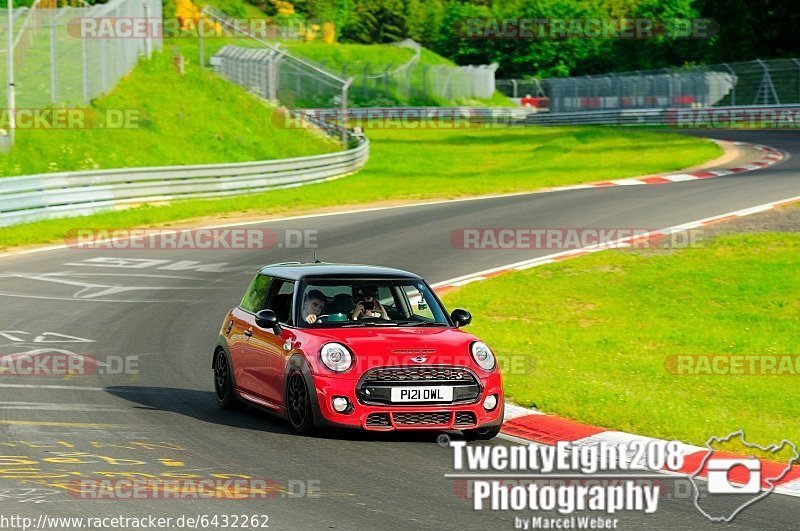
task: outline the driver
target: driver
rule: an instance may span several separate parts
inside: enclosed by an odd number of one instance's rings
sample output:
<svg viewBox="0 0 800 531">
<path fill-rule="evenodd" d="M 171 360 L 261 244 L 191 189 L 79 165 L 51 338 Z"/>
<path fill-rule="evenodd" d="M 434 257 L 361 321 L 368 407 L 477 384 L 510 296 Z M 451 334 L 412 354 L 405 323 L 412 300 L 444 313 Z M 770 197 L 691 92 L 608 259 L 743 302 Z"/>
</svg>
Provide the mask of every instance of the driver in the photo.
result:
<svg viewBox="0 0 800 531">
<path fill-rule="evenodd" d="M 373 285 L 367 285 L 356 290 L 356 303 L 352 318 L 353 321 L 366 318 L 380 318 L 389 321 L 389 317 L 385 309 L 377 298 L 378 292 L 377 286 Z"/>
<path fill-rule="evenodd" d="M 320 290 L 312 289 L 305 295 L 302 310 L 304 320 L 310 324 L 315 323 L 322 312 L 327 302 L 327 298 Z"/>
</svg>

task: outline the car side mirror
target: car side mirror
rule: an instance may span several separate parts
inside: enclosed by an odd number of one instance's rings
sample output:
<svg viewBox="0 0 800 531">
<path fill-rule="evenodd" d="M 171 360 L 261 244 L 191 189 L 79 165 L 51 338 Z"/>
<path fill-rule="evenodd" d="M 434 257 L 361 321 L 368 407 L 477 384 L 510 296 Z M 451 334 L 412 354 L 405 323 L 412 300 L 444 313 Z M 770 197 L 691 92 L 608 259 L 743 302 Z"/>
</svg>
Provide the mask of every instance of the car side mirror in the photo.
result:
<svg viewBox="0 0 800 531">
<path fill-rule="evenodd" d="M 269 309 L 265 309 L 255 313 L 255 323 L 259 328 L 266 329 L 272 329 L 276 334 L 280 332 L 280 326 L 276 315 L 274 311 Z"/>
<path fill-rule="evenodd" d="M 455 322 L 456 327 L 462 327 L 467 325 L 471 323 L 472 318 L 471 314 L 467 310 L 461 309 L 455 309 L 451 314 L 451 319 Z"/>
</svg>

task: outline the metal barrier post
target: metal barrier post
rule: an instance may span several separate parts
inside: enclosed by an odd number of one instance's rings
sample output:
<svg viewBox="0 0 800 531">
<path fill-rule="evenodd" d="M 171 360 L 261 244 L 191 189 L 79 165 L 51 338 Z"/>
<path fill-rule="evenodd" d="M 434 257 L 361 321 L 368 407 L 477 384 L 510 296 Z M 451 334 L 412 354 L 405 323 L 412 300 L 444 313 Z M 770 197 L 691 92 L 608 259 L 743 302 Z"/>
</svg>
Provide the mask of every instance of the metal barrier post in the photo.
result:
<svg viewBox="0 0 800 531">
<path fill-rule="evenodd" d="M 143 8 L 145 23 L 147 28 L 145 36 L 143 40 L 144 52 L 145 57 L 149 59 L 151 58 L 151 46 L 149 34 L 149 8 L 146 2 L 143 3 Z"/>
<path fill-rule="evenodd" d="M 736 78 L 735 72 L 726 62 L 721 64 L 728 70 L 732 77 L 733 82 L 731 92 L 731 105 L 736 105 L 736 86 L 738 82 Z"/>
<path fill-rule="evenodd" d="M 346 81 L 342 88 L 341 115 L 342 122 L 341 139 L 343 149 L 347 149 L 347 135 L 348 117 L 347 113 L 348 91 L 353 79 L 351 76 Z"/>
<path fill-rule="evenodd" d="M 798 66 L 798 100 L 796 101 L 800 102 L 800 62 L 797 58 L 793 58 L 793 62 Z"/>
<path fill-rule="evenodd" d="M 204 39 L 203 30 L 204 18 L 202 12 L 197 25 L 198 31 L 198 37 L 199 59 L 199 65 L 201 69 L 205 69 L 205 56 Z"/>
<path fill-rule="evenodd" d="M 13 0 L 8 0 L 7 11 L 8 20 L 7 29 L 7 44 L 6 48 L 7 60 L 7 99 L 9 114 L 9 129 L 8 134 L 10 146 L 14 144 L 16 124 L 15 115 L 16 110 L 15 99 L 14 72 L 14 55 L 13 32 Z"/>
<path fill-rule="evenodd" d="M 83 103 L 88 103 L 90 99 L 89 76 L 89 57 L 88 40 L 85 36 L 81 38 L 82 54 L 82 89 Z"/>
<path fill-rule="evenodd" d="M 51 103 L 56 104 L 58 97 L 58 92 L 57 87 L 58 83 L 57 66 L 57 35 L 54 17 L 51 17 L 50 34 L 50 59 Z"/>
</svg>

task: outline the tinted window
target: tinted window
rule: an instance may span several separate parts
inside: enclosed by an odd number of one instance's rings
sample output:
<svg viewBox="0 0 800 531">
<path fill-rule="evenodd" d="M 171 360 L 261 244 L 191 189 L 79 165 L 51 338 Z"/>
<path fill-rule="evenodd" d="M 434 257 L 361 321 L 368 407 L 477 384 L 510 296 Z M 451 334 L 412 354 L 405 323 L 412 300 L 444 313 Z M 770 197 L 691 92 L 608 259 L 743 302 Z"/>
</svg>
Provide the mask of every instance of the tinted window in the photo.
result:
<svg viewBox="0 0 800 531">
<path fill-rule="evenodd" d="M 274 311 L 280 323 L 292 325 L 292 313 L 294 289 L 294 282 L 281 279 L 274 279 L 269 294 L 269 299 L 264 307 Z"/>
<path fill-rule="evenodd" d="M 359 279 L 309 279 L 304 282 L 300 309 L 300 326 L 328 327 L 347 326 L 448 326 L 449 322 L 444 310 L 434 296 L 430 289 L 423 281 L 414 279 L 402 279 L 363 278 Z"/>
<path fill-rule="evenodd" d="M 262 309 L 265 301 L 270 284 L 271 278 L 270 276 L 259 274 L 253 279 L 242 300 L 240 305 L 242 309 L 250 312 L 255 313 Z"/>
</svg>

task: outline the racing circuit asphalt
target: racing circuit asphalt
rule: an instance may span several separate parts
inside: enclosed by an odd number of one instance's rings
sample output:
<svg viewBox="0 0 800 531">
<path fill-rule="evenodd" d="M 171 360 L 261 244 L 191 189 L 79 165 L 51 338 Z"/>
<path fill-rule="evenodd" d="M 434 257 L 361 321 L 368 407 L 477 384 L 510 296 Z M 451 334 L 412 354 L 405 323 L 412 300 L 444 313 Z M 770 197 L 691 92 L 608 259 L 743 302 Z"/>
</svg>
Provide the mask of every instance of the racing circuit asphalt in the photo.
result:
<svg viewBox="0 0 800 531">
<path fill-rule="evenodd" d="M 238 302 L 253 273 L 265 263 L 312 259 L 313 250 L 229 251 L 101 250 L 62 249 L 0 258 L 0 355 L 49 348 L 111 360 L 138 359 L 138 374 L 108 374 L 68 378 L 0 376 L 0 425 L 4 454 L 0 471 L 0 510 L 3 514 L 65 516 L 267 514 L 271 528 L 510 528 L 515 516 L 530 516 L 530 512 L 475 512 L 460 493 L 463 486 L 443 476 L 452 471 L 452 451 L 435 444 L 435 435 L 357 435 L 314 438 L 295 436 L 284 423 L 257 411 L 220 412 L 214 403 L 210 356 L 224 313 Z M 467 227 L 528 227 L 663 228 L 800 194 L 800 157 L 794 157 L 768 169 L 737 175 L 657 186 L 621 186 L 463 201 L 272 222 L 254 226 L 318 230 L 319 255 L 323 260 L 387 265 L 418 272 L 431 283 L 546 254 L 552 251 L 459 251 L 450 244 L 451 231 Z M 298 493 L 311 486 L 320 496 L 281 497 L 264 500 L 80 500 L 68 495 L 70 482 L 86 478 L 156 475 L 188 472 L 201 476 L 240 474 L 274 481 Z M 689 496 L 662 499 L 656 514 L 618 514 L 621 528 L 716 528 L 696 510 Z M 800 521 L 800 499 L 774 494 L 741 513 L 729 527 L 787 529 Z M 800 134 L 792 132 L 750 132 L 709 132 L 713 137 L 767 144 L 792 154 L 800 154 Z M 138 261 L 132 269 L 91 262 L 101 256 Z M 198 261 L 207 271 L 177 267 L 176 261 Z M 664 477 L 668 491 L 676 480 Z M 498 437 L 491 444 L 513 444 Z"/>
</svg>

